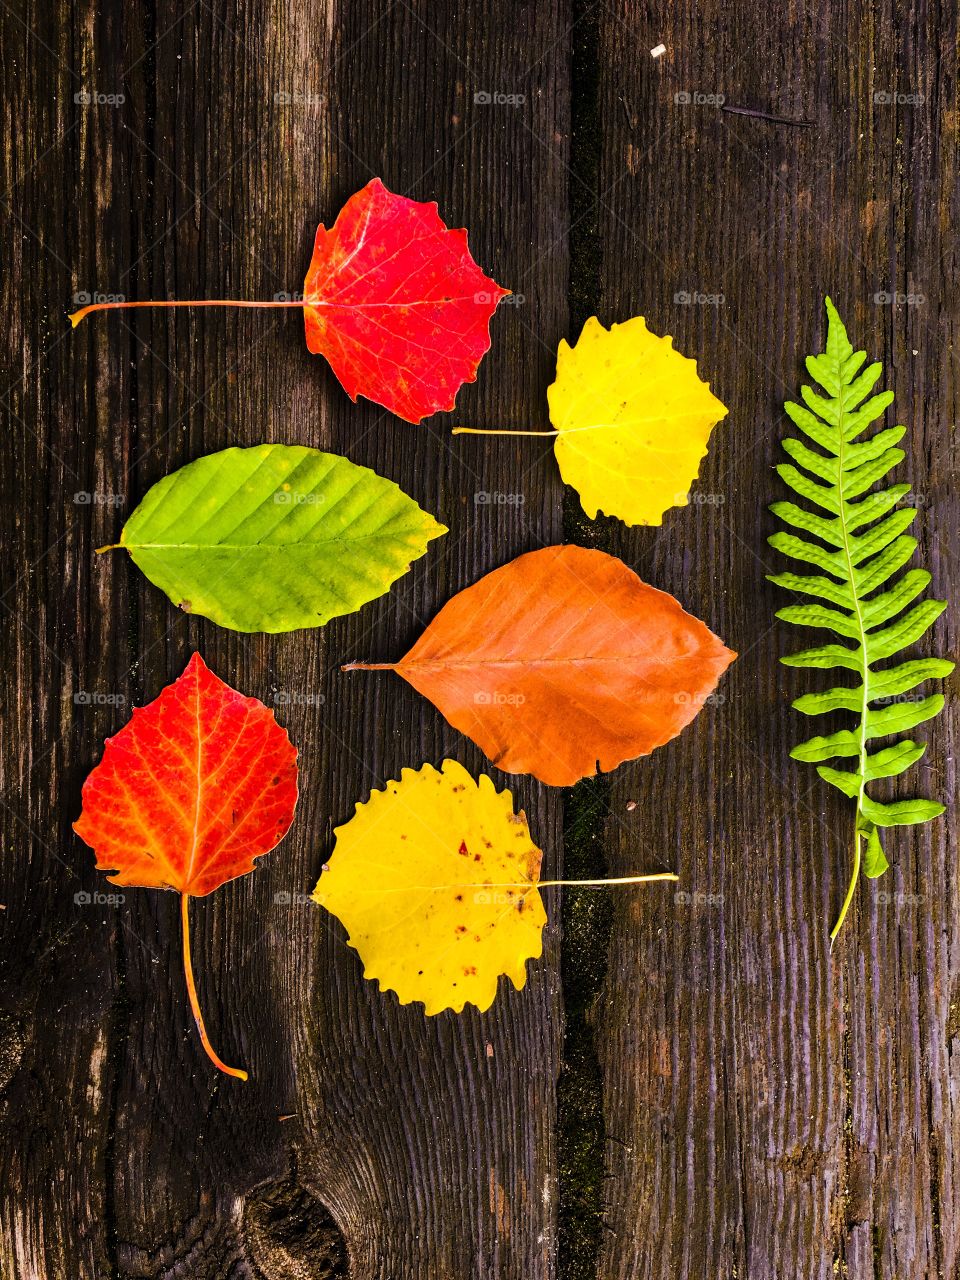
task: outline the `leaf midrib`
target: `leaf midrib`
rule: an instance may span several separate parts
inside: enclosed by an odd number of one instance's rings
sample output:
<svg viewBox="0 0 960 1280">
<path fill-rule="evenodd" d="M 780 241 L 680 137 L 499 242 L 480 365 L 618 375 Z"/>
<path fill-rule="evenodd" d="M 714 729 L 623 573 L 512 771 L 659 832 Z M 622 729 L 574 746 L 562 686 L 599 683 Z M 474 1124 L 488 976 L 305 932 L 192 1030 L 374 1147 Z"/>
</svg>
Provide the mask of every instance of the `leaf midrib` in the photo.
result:
<svg viewBox="0 0 960 1280">
<path fill-rule="evenodd" d="M 395 540 L 396 533 L 382 532 L 373 534 L 352 536 L 342 536 L 312 540 L 305 540 L 280 543 L 253 542 L 247 543 L 229 543 L 225 542 L 211 543 L 135 543 L 123 541 L 120 545 L 124 550 L 197 550 L 204 551 L 221 549 L 249 551 L 254 549 L 273 550 L 300 549 L 304 550 L 327 545 L 368 541 L 380 539 Z"/>
<path fill-rule="evenodd" d="M 202 763 L 203 737 L 201 727 L 201 700 L 199 671 L 197 670 L 195 684 L 195 708 L 196 760 L 196 787 L 194 820 L 191 846 L 184 881 L 185 886 L 192 885 L 199 838 L 200 819 L 203 794 L 203 774 Z"/>
<path fill-rule="evenodd" d="M 595 663 L 621 663 L 634 660 L 639 656 L 636 652 L 611 655 L 567 656 L 552 658 L 485 659 L 481 658 L 462 661 L 450 661 L 443 659 L 426 659 L 411 661 L 401 660 L 394 665 L 396 669 L 419 667 L 462 668 L 487 667 L 508 668 L 523 667 L 534 668 L 543 666 L 590 662 Z M 650 664 L 668 667 L 677 662 L 696 656 L 696 651 L 691 650 L 671 657 L 669 660 Z"/>
<path fill-rule="evenodd" d="M 341 302 L 333 299 L 320 301 L 305 297 L 300 305 L 308 309 L 340 309 L 357 311 L 383 309 L 404 309 L 420 306 L 443 306 L 463 302 L 473 302 L 475 294 L 429 299 L 418 298 L 407 302 L 381 302 L 377 301 L 360 303 Z"/>
</svg>

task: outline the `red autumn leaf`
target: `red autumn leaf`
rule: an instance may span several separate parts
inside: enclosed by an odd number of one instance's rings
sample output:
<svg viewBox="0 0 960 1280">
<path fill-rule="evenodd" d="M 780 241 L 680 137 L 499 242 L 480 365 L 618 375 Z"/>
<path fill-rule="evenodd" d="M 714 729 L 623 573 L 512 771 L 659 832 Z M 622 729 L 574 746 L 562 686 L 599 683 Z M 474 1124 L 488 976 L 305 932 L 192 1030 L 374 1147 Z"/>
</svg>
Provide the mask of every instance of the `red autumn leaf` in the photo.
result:
<svg viewBox="0 0 960 1280">
<path fill-rule="evenodd" d="M 472 739 L 499 768 L 508 773 L 530 773 L 548 784 L 562 786 L 650 752 L 669 741 L 692 721 L 735 655 L 701 622 L 684 611 L 672 596 L 647 585 L 622 561 L 605 553 L 573 546 L 553 546 L 520 556 L 452 598 L 437 615 L 408 653 L 396 664 L 352 664 L 343 669 L 391 669 L 432 701 L 454 727 Z"/>
<path fill-rule="evenodd" d="M 382 404 L 411 423 L 440 410 L 451 411 L 462 383 L 475 381 L 480 360 L 490 346 L 489 321 L 499 301 L 507 292 L 481 271 L 468 251 L 466 230 L 447 230 L 434 203 L 421 203 L 390 193 L 377 178 L 346 202 L 332 230 L 319 227 L 304 289 L 306 338 L 309 351 L 324 355 L 352 400 L 361 395 Z"/>
<path fill-rule="evenodd" d="M 147 706 L 134 709 L 131 720 L 105 744 L 103 758 L 84 783 L 82 812 L 73 829 L 97 853 L 97 868 L 117 885 L 171 889 L 181 894 L 184 966 L 189 998 L 205 1050 L 219 1069 L 244 1080 L 247 1073 L 224 1065 L 210 1045 L 199 1008 L 190 959 L 188 901 L 254 869 L 255 859 L 275 848 L 292 823 L 297 796 L 297 752 L 269 709 L 256 699 L 242 695 L 220 680 L 195 652 L 182 675 Z"/>
<path fill-rule="evenodd" d="M 452 410 L 462 384 L 475 381 L 479 362 L 490 346 L 489 321 L 501 298 L 508 293 L 478 267 L 468 250 L 466 230 L 446 228 L 434 203 L 421 203 L 393 193 L 376 177 L 346 202 L 332 229 L 319 226 L 302 299 L 267 302 L 225 300 L 93 303 L 70 315 L 73 326 L 94 311 L 150 307 L 227 306 L 249 308 L 303 308 L 308 350 L 324 355 L 352 400 L 362 395 L 415 424 L 434 412 Z"/>
</svg>

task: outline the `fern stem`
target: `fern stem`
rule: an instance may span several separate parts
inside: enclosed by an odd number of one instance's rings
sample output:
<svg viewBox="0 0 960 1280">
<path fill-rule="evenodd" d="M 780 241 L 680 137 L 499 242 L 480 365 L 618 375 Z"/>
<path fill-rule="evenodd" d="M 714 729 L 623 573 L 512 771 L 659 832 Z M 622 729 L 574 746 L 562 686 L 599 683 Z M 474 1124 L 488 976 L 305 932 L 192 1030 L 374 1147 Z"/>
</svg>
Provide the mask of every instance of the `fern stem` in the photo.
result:
<svg viewBox="0 0 960 1280">
<path fill-rule="evenodd" d="M 846 895 L 835 924 L 830 935 L 831 949 L 843 923 L 854 896 L 859 878 L 861 859 L 861 840 L 862 836 L 859 827 L 859 806 L 858 809 L 858 821 L 854 831 L 854 848 L 853 867 Z"/>
<path fill-rule="evenodd" d="M 843 542 L 843 551 L 859 637 L 859 650 L 861 658 L 862 692 L 859 727 L 858 756 L 859 785 L 854 826 L 854 857 L 850 881 L 839 915 L 830 935 L 831 947 L 843 923 L 852 901 L 858 883 L 861 861 L 861 812 L 866 783 L 867 753 L 867 723 L 869 711 L 869 667 L 867 661 L 867 638 L 861 602 L 855 579 L 855 568 L 850 549 L 850 535 L 847 522 L 846 501 L 844 495 L 844 469 L 846 448 L 844 390 L 841 363 L 839 359 L 834 362 L 839 390 L 837 398 L 839 443 L 838 466 L 839 523 Z"/>
</svg>

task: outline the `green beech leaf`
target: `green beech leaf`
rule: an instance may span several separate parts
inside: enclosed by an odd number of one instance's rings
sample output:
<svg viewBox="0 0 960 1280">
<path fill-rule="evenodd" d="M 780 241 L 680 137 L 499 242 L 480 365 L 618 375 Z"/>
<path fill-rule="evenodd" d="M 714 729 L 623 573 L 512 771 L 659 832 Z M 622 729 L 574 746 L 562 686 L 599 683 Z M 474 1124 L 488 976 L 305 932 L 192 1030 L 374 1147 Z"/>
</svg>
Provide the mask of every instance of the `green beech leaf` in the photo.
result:
<svg viewBox="0 0 960 1280">
<path fill-rule="evenodd" d="M 780 588 L 821 601 L 790 604 L 776 615 L 790 624 L 828 630 L 849 643 L 824 645 L 785 656 L 780 660 L 792 667 L 853 670 L 860 678 L 858 684 L 825 688 L 796 697 L 792 706 L 807 715 L 834 713 L 855 718 L 856 726 L 809 739 L 792 750 L 792 758 L 815 764 L 821 778 L 855 801 L 853 876 L 832 936 L 836 937 L 852 898 L 862 855 L 863 874 L 875 878 L 888 868 L 877 829 L 926 822 L 944 812 L 940 803 L 923 799 L 880 801 L 866 791 L 868 784 L 904 773 L 924 753 L 925 746 L 906 739 L 870 752 L 873 739 L 900 735 L 937 715 L 944 705 L 942 694 L 916 695 L 911 692 L 928 680 L 945 678 L 955 664 L 938 658 L 918 658 L 892 665 L 880 665 L 920 639 L 944 609 L 946 602 L 919 598 L 931 581 L 925 569 L 909 569 L 890 585 L 916 551 L 917 540 L 906 532 L 918 513 L 899 504 L 910 491 L 904 483 L 875 488 L 906 455 L 897 445 L 906 432 L 900 425 L 857 439 L 892 403 L 892 392 L 873 392 L 883 370 L 877 362 L 864 368 L 865 353 L 855 352 L 829 297 L 826 352 L 807 360 L 807 370 L 820 387 L 801 387 L 802 404 L 787 402 L 786 414 L 821 452 L 790 436 L 783 443 L 791 463 L 777 466 L 780 479 L 815 510 L 790 502 L 775 502 L 770 510 L 788 525 L 818 540 L 780 531 L 768 539 L 786 557 L 814 565 L 831 576 L 792 572 L 768 575 Z M 837 768 L 828 761 L 852 760 L 851 768 Z"/>
<path fill-rule="evenodd" d="M 127 550 L 142 572 L 183 610 L 204 616 L 225 627 L 242 632 L 281 632 L 319 626 L 382 595 L 446 529 L 390 481 L 342 457 L 301 446 L 264 444 L 249 448 L 232 448 L 200 458 L 157 482 L 128 520 L 117 545 Z"/>
</svg>

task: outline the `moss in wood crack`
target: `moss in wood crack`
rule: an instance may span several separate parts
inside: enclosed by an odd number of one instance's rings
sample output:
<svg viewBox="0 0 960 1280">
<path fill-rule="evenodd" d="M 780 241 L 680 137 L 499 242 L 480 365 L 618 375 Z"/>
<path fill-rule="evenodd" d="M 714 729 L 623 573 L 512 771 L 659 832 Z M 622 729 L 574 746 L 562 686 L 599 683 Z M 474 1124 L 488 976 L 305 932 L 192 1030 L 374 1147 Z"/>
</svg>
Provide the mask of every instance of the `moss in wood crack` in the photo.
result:
<svg viewBox="0 0 960 1280">
<path fill-rule="evenodd" d="M 605 891 L 566 889 L 561 914 L 561 973 L 566 1019 L 558 1092 L 557 1132 L 559 1188 L 557 1280 L 596 1280 L 602 1243 L 605 1163 L 605 1134 L 602 1075 L 594 1041 L 592 1010 L 606 973 L 612 905 Z M 569 340 L 576 340 L 586 320 L 597 311 L 602 282 L 603 248 L 599 222 L 601 144 L 599 85 L 601 7 L 589 0 L 574 0 L 571 75 L 571 126 Z M 607 871 L 602 837 L 609 803 L 609 783 L 601 777 L 581 782 L 565 795 L 564 873 L 567 878 L 601 878 Z M 564 540 L 596 548 L 609 541 L 603 525 L 588 521 L 575 494 L 567 491 L 564 510 Z"/>
<path fill-rule="evenodd" d="M 11 1012 L 0 1012 L 0 1094 L 4 1091 L 18 1069 L 26 1046 L 26 1038 L 23 1026 L 19 1018 Z"/>
<path fill-rule="evenodd" d="M 958 995 L 957 988 L 954 986 L 953 995 L 948 1010 L 948 1016 L 946 1028 L 946 1036 L 949 1041 L 960 1035 L 960 995 Z"/>
<path fill-rule="evenodd" d="M 557 1280 L 595 1280 L 602 1235 L 605 1130 L 603 1110 L 603 1079 L 595 1048 L 591 1014 L 606 973 L 612 906 L 610 897 L 604 891 L 567 889 L 564 896 L 561 969 L 566 1019 L 562 1063 L 558 1086 L 559 1243 Z M 570 878 L 592 878 L 603 875 L 606 869 L 602 836 L 609 795 L 609 782 L 603 778 L 584 780 L 568 793 L 565 808 L 565 875 Z"/>
</svg>

